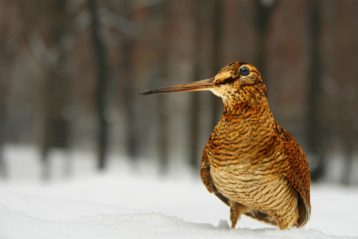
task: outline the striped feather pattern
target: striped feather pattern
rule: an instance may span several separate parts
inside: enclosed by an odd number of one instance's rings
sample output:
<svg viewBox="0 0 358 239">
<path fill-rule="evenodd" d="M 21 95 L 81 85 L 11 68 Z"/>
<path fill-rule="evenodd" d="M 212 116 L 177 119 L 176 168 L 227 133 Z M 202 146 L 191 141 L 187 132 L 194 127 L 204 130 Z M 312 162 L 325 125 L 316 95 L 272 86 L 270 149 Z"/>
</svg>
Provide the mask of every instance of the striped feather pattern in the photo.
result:
<svg viewBox="0 0 358 239">
<path fill-rule="evenodd" d="M 290 134 L 277 124 L 270 110 L 266 95 L 266 88 L 257 69 L 253 66 L 246 64 L 251 70 L 251 75 L 246 78 L 240 78 L 237 73 L 241 63 L 234 63 L 225 67 L 215 78 L 218 87 L 212 91 L 223 99 L 225 111 L 212 133 L 203 153 L 201 168 L 201 177 L 210 192 L 215 192 L 217 196 L 231 207 L 232 221 L 234 227 L 238 216 L 243 213 L 254 218 L 276 225 L 282 229 L 304 225 L 308 220 L 310 213 L 310 177 L 309 168 L 305 154 Z M 237 213 L 232 211 L 236 208 L 241 208 Z M 228 81 L 227 78 L 238 79 Z M 241 207 L 234 207 L 235 203 Z"/>
</svg>

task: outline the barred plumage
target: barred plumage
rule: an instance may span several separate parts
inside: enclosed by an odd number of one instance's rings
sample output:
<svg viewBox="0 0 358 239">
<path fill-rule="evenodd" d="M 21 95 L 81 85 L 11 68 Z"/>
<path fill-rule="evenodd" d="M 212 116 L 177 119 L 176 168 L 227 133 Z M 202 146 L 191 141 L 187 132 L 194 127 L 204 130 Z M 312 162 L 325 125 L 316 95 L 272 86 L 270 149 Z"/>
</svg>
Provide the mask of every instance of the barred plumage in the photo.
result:
<svg viewBox="0 0 358 239">
<path fill-rule="evenodd" d="M 200 173 L 202 181 L 209 191 L 213 193 L 230 207 L 230 219 L 234 228 L 240 215 L 244 214 L 277 226 L 281 229 L 286 229 L 294 226 L 301 227 L 308 221 L 311 209 L 310 198 L 310 174 L 308 162 L 306 156 L 291 134 L 281 127 L 274 118 L 270 110 L 266 95 L 266 87 L 258 70 L 252 65 L 245 63 L 235 62 L 226 66 L 212 79 L 144 92 L 146 94 L 186 91 L 195 91 L 208 90 L 222 98 L 224 105 L 224 112 L 212 133 L 202 155 Z"/>
</svg>

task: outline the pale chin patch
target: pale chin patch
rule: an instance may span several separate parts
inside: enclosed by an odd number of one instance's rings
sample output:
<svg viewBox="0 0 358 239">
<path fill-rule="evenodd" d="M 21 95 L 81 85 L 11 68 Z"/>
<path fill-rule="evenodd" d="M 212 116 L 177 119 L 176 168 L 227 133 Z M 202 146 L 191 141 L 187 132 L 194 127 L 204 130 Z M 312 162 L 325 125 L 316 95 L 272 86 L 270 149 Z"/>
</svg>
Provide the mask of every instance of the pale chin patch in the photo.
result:
<svg viewBox="0 0 358 239">
<path fill-rule="evenodd" d="M 218 91 L 215 89 L 210 89 L 211 92 L 215 95 L 219 97 L 223 97 L 223 94 L 219 91 Z"/>
<path fill-rule="evenodd" d="M 223 92 L 221 92 L 216 89 L 210 89 L 211 92 L 215 95 L 221 98 L 222 98 L 222 99 L 224 102 L 227 98 Z"/>
</svg>

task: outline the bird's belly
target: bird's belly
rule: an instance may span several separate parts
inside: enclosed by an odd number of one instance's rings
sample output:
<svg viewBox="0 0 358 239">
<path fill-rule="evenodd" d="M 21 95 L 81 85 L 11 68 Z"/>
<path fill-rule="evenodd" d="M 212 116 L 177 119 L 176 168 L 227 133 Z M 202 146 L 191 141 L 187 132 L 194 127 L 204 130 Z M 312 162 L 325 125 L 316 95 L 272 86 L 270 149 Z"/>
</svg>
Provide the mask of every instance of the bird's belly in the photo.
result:
<svg viewBox="0 0 358 239">
<path fill-rule="evenodd" d="M 267 195 L 273 196 L 271 195 L 275 193 L 275 188 L 279 186 L 280 180 L 276 177 L 272 175 L 267 175 L 263 176 L 250 171 L 247 166 L 240 169 L 238 169 L 238 165 L 230 166 L 222 167 L 218 169 L 211 169 L 211 174 L 215 185 L 220 192 L 224 195 L 230 199 L 235 201 L 239 201 L 247 205 L 260 201 L 264 201 L 264 197 Z"/>
<path fill-rule="evenodd" d="M 219 192 L 232 201 L 238 202 L 246 206 L 250 209 L 260 211 L 266 213 L 278 221 L 279 224 L 285 224 L 292 225 L 296 223 L 298 217 L 297 202 L 297 198 L 294 190 L 290 187 L 285 179 L 277 174 L 274 174 L 262 171 L 257 167 L 253 168 L 252 165 L 233 165 L 223 166 L 215 168 L 211 168 L 211 175 L 215 186 Z"/>
</svg>

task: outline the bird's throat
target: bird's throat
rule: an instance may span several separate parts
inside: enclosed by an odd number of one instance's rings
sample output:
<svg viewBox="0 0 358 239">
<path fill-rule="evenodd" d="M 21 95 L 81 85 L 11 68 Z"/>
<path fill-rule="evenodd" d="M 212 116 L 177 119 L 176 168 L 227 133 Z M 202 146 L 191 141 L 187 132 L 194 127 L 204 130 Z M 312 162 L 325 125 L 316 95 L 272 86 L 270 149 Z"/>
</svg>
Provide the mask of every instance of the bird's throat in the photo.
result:
<svg viewBox="0 0 358 239">
<path fill-rule="evenodd" d="M 247 101 L 225 101 L 224 99 L 224 110 L 223 114 L 227 116 L 231 115 L 232 116 L 245 116 L 250 117 L 250 115 L 254 115 L 271 114 L 268 103 L 266 99 L 262 99 L 259 101 L 253 100 Z"/>
</svg>

